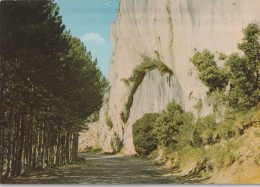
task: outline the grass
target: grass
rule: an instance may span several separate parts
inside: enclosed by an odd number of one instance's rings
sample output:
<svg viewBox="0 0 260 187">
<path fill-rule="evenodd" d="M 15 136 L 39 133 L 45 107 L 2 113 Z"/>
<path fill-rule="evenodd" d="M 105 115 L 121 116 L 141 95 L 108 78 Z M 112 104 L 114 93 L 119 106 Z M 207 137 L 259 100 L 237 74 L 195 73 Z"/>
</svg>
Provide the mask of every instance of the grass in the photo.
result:
<svg viewBox="0 0 260 187">
<path fill-rule="evenodd" d="M 101 153 L 102 152 L 102 148 L 98 147 L 89 147 L 83 152 L 90 153 L 95 153 L 93 154 Z M 85 159 L 84 158 L 84 160 L 85 160 Z"/>
<path fill-rule="evenodd" d="M 199 139 L 200 137 L 201 145 L 203 146 L 215 144 L 220 142 L 223 140 L 227 140 L 231 138 L 243 135 L 245 130 L 256 123 L 256 118 L 260 119 L 260 115 L 257 112 L 260 110 L 256 108 L 258 107 L 254 107 L 249 110 L 245 112 L 235 113 L 232 110 L 227 112 L 226 117 L 225 115 L 225 120 L 221 121 L 220 123 L 212 124 L 212 122 L 206 120 L 202 123 L 195 125 L 197 128 Z M 202 120 L 204 119 L 206 118 L 202 118 Z M 259 117 L 256 116 L 259 115 Z"/>
<path fill-rule="evenodd" d="M 254 132 L 255 136 L 255 137 L 260 138 L 260 131 L 256 131 Z"/>
<path fill-rule="evenodd" d="M 164 151 L 163 156 L 164 162 L 171 161 L 172 165 L 172 171 L 175 172 L 178 167 L 177 172 L 182 171 L 188 168 L 191 169 L 189 173 L 186 177 L 190 177 L 195 175 L 202 177 L 206 177 L 210 175 L 210 173 L 221 172 L 226 169 L 231 167 L 236 161 L 240 164 L 244 163 L 243 156 L 241 159 L 241 154 L 240 152 L 242 147 L 248 145 L 244 143 L 247 139 L 248 142 L 249 135 L 244 133 L 247 129 L 253 126 L 259 128 L 260 116 L 260 111 L 259 107 L 254 107 L 245 112 L 233 113 L 230 110 L 228 113 L 225 120 L 220 123 L 213 126 L 209 125 L 210 120 L 206 120 L 204 124 L 201 128 L 201 137 L 203 143 L 199 146 L 195 146 L 191 143 L 193 140 L 182 145 L 182 147 L 169 147 L 163 148 Z M 260 138 L 260 130 L 256 130 L 253 134 L 256 138 Z M 260 153 L 258 158 L 257 154 L 256 156 L 255 161 L 257 164 L 260 159 Z M 190 135 L 186 134 L 185 136 L 192 137 L 193 130 L 190 130 Z"/>
</svg>

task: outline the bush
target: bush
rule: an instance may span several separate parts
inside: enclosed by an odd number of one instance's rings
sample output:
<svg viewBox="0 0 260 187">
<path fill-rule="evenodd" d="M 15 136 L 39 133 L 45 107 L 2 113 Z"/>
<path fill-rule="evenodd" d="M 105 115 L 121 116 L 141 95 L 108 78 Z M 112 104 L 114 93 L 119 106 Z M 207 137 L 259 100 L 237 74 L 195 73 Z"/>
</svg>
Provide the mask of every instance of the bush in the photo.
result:
<svg viewBox="0 0 260 187">
<path fill-rule="evenodd" d="M 122 149 L 123 145 L 123 141 L 120 139 L 118 134 L 116 133 L 114 133 L 115 140 L 114 138 L 115 142 L 115 149 L 116 151 L 114 152 L 118 152 Z"/>
<path fill-rule="evenodd" d="M 136 152 L 141 156 L 145 156 L 149 154 L 154 150 L 157 148 L 157 141 L 156 137 L 154 133 L 154 124 L 159 114 L 153 113 L 149 113 L 151 114 L 146 114 L 140 119 L 136 121 L 133 125 L 132 132 L 133 130 L 133 141 L 135 148 Z"/>
<path fill-rule="evenodd" d="M 220 53 L 219 56 L 219 60 L 225 60 L 227 57 L 228 56 L 222 53 Z"/>
<path fill-rule="evenodd" d="M 156 135 L 160 145 L 164 146 L 162 147 L 167 147 L 172 146 L 170 147 L 175 147 L 178 140 L 179 135 L 181 127 L 184 125 L 188 125 L 189 126 L 192 122 L 193 118 L 191 114 L 183 111 L 182 107 L 178 104 L 175 104 L 175 103 L 174 99 L 172 102 L 168 104 L 166 108 L 167 110 L 168 111 L 163 111 L 161 115 L 157 118 L 155 126 L 156 126 L 155 129 Z M 186 130 L 181 131 L 185 133 Z"/>
<path fill-rule="evenodd" d="M 113 123 L 110 116 L 109 119 L 107 116 L 106 121 L 106 125 L 109 127 L 110 131 L 113 127 Z"/>
<path fill-rule="evenodd" d="M 216 119 L 214 115 L 208 115 L 208 116 L 201 118 L 198 119 L 194 127 L 193 138 L 193 146 L 197 147 L 202 146 L 206 146 L 204 145 L 216 143 L 214 139 L 213 141 L 213 134 L 214 134 L 217 127 Z"/>
<path fill-rule="evenodd" d="M 189 122 L 188 123 L 184 123 L 183 125 L 179 127 L 179 133 L 177 137 L 176 136 L 177 143 L 175 147 L 175 149 L 179 150 L 186 146 L 189 147 L 191 144 L 192 146 L 192 136 L 194 129 L 193 130 L 194 125 L 193 120 L 194 118 L 192 114 L 188 114 L 190 115 L 186 115 Z"/>
</svg>

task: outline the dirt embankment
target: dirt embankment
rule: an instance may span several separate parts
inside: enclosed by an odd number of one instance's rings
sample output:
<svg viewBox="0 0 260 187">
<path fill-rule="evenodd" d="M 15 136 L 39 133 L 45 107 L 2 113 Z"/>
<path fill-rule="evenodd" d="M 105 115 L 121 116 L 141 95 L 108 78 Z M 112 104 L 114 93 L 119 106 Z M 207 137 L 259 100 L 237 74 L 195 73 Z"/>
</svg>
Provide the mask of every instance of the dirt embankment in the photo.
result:
<svg viewBox="0 0 260 187">
<path fill-rule="evenodd" d="M 193 148 L 188 148 L 178 152 L 172 153 L 171 159 L 165 159 L 162 150 L 152 153 L 154 154 L 149 156 L 155 161 L 164 163 L 163 167 L 169 171 L 169 175 L 173 175 L 182 178 L 183 183 L 203 183 L 226 184 L 260 184 L 260 115 L 256 114 L 255 117 L 242 124 L 243 128 L 243 134 L 220 142 L 212 145 L 206 145 L 205 147 Z"/>
<path fill-rule="evenodd" d="M 231 139 L 230 141 L 226 142 L 227 145 L 222 146 L 228 146 L 228 144 L 232 144 L 235 146 L 230 151 L 233 155 L 232 159 L 230 164 L 224 167 L 220 168 L 220 170 L 210 174 L 211 178 L 207 181 L 214 183 L 227 183 L 260 184 L 260 127 L 251 127 L 246 131 L 244 135 L 238 138 Z"/>
</svg>

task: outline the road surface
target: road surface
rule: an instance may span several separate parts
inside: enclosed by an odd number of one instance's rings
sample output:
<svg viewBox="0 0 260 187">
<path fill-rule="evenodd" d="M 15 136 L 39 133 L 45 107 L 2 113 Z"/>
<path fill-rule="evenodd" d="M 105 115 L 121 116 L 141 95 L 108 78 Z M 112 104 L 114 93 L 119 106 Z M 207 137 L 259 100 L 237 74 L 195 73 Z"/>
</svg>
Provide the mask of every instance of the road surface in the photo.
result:
<svg viewBox="0 0 260 187">
<path fill-rule="evenodd" d="M 33 173 L 28 176 L 24 177 L 19 177 L 15 179 L 9 180 L 8 183 L 31 184 L 161 184 L 178 183 L 177 179 L 173 177 L 167 176 L 165 171 L 161 169 L 157 164 L 151 162 L 136 158 L 111 155 L 101 155 L 85 153 L 79 153 L 79 157 L 80 157 L 86 160 L 77 165 L 65 166 L 54 168 L 49 169 L 42 171 Z"/>
</svg>

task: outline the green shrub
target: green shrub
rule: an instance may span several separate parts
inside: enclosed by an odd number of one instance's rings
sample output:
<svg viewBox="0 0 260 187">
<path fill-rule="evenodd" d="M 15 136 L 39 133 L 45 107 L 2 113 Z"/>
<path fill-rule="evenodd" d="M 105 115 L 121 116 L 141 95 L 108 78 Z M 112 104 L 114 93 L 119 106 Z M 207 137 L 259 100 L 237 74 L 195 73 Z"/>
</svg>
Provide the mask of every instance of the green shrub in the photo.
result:
<svg viewBox="0 0 260 187">
<path fill-rule="evenodd" d="M 197 103 L 194 107 L 195 110 L 197 111 L 198 117 L 199 118 L 201 114 L 203 104 L 202 106 L 202 99 L 200 98 L 197 102 Z"/>
<path fill-rule="evenodd" d="M 208 115 L 208 116 L 201 118 L 199 118 L 194 126 L 193 139 L 193 146 L 197 147 L 202 146 L 206 146 L 204 145 L 216 143 L 214 139 L 213 141 L 213 134 L 214 134 L 217 127 L 217 125 L 215 115 Z"/>
<path fill-rule="evenodd" d="M 176 138 L 177 142 L 176 146 L 174 147 L 179 150 L 186 146 L 188 147 L 188 146 L 192 145 L 192 135 L 194 131 L 194 117 L 192 113 L 185 112 L 183 115 L 183 126 L 182 124 L 179 128 L 179 132 Z"/>
<path fill-rule="evenodd" d="M 183 111 L 182 107 L 178 104 L 177 103 L 176 105 L 174 100 L 168 104 L 166 108 L 167 110 L 162 112 L 161 114 L 157 119 L 155 125 L 155 130 L 159 144 L 163 146 L 164 147 L 175 146 L 178 141 L 178 136 L 180 129 L 181 126 L 188 123 L 191 123 L 192 119 L 192 115 Z"/>
<path fill-rule="evenodd" d="M 212 94 L 212 93 L 217 91 L 221 92 L 226 90 L 228 84 L 229 82 L 229 89 L 225 99 L 230 107 L 231 107 L 237 111 L 241 111 L 249 109 L 251 107 L 256 106 L 260 99 L 260 44 L 259 40 L 260 36 L 260 29 L 259 25 L 255 23 L 250 23 L 243 31 L 244 35 L 243 42 L 238 45 L 238 49 L 244 52 L 244 54 L 242 57 L 237 54 L 233 54 L 228 57 L 220 52 L 219 60 L 225 60 L 227 57 L 226 63 L 224 68 L 219 68 L 214 60 L 215 55 L 211 51 L 205 50 L 202 52 L 196 52 L 194 56 L 190 60 L 197 69 L 199 73 L 199 78 L 202 82 L 205 85 L 209 88 L 208 95 Z"/>
<path fill-rule="evenodd" d="M 126 113 L 127 112 L 126 109 L 120 113 L 120 117 L 122 122 L 123 122 L 125 125 L 128 119 L 127 115 L 128 116 Z"/>
<path fill-rule="evenodd" d="M 209 88 L 208 94 L 210 94 L 216 91 L 220 91 L 226 88 L 226 87 L 228 83 L 228 70 L 225 68 L 219 68 L 214 60 L 215 55 L 209 51 L 208 50 L 204 50 L 201 54 L 201 52 L 196 52 L 196 54 L 190 59 L 199 72 L 199 78 L 202 82 L 204 84 Z"/>
<path fill-rule="evenodd" d="M 114 133 L 115 139 L 114 138 L 115 142 L 115 149 L 116 151 L 114 152 L 118 152 L 122 149 L 123 145 L 123 141 L 120 139 L 118 134 L 116 133 Z"/>
<path fill-rule="evenodd" d="M 219 60 L 225 60 L 227 57 L 225 54 L 221 53 L 219 55 Z"/>
<path fill-rule="evenodd" d="M 143 63 L 138 66 L 137 66 L 136 70 L 139 71 L 150 71 L 156 69 L 160 72 L 161 75 L 165 75 L 163 74 L 168 73 L 169 75 L 173 74 L 172 70 L 167 67 L 161 60 L 159 57 L 159 55 L 158 51 L 155 51 L 155 55 L 156 54 L 158 59 L 152 59 L 146 56 L 143 57 Z"/>
<path fill-rule="evenodd" d="M 130 80 L 125 78 L 122 78 L 121 81 L 123 81 L 126 86 L 130 86 Z"/>
<path fill-rule="evenodd" d="M 231 120 L 226 120 L 221 122 L 218 126 L 215 133 L 217 134 L 220 139 L 224 139 L 227 140 L 237 135 L 237 134 L 241 134 L 239 132 L 239 128 L 237 124 L 236 125 L 235 121 L 230 119 Z"/>
<path fill-rule="evenodd" d="M 110 131 L 113 127 L 113 123 L 110 116 L 109 119 L 107 116 L 106 121 L 106 125 L 109 127 Z"/>
<path fill-rule="evenodd" d="M 136 152 L 141 156 L 145 156 L 149 154 L 154 150 L 157 148 L 157 141 L 156 137 L 154 133 L 154 124 L 159 114 L 153 113 L 149 113 L 151 114 L 145 114 L 142 118 L 138 120 L 134 123 L 132 128 L 133 134 L 133 141 L 135 148 Z"/>
</svg>

